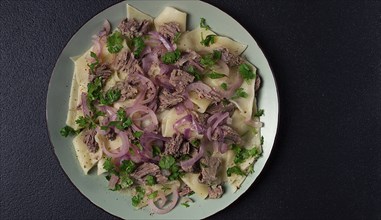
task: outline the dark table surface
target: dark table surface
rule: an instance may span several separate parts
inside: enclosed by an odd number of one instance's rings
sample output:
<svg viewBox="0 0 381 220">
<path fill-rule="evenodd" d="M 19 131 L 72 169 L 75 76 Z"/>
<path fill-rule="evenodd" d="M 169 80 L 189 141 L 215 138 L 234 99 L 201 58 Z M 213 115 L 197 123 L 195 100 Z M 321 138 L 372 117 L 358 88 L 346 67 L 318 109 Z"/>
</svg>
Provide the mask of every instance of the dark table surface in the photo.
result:
<svg viewBox="0 0 381 220">
<path fill-rule="evenodd" d="M 248 0 L 242 1 L 206 0 L 229 14 L 244 26 L 255 38 L 268 58 L 278 84 L 280 100 L 280 121 L 278 135 L 272 154 L 264 170 L 248 192 L 226 209 L 209 218 L 214 219 L 381 219 L 381 18 L 381 1 L 302 1 Z M 120 1 L 116 0 L 40 1 L 0 0 L 1 130 L 0 134 L 1 148 L 1 184 L 1 219 L 112 219 L 116 218 L 94 205 L 81 194 L 65 175 L 54 154 L 47 135 L 45 117 L 45 101 L 50 77 L 58 55 L 74 33 L 87 21 L 104 9 Z"/>
</svg>

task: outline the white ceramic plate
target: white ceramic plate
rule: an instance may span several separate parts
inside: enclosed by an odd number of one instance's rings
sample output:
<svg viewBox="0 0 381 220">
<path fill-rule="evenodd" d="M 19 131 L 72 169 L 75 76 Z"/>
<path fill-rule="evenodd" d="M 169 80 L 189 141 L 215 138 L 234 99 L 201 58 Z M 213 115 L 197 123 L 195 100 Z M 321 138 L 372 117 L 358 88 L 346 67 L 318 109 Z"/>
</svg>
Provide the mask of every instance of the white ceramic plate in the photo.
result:
<svg viewBox="0 0 381 220">
<path fill-rule="evenodd" d="M 151 0 L 138 0 L 119 3 L 101 12 L 86 23 L 70 40 L 59 57 L 51 77 L 47 99 L 47 123 L 51 141 L 62 168 L 81 193 L 97 206 L 118 217 L 129 219 L 200 219 L 205 218 L 225 208 L 233 202 L 248 189 L 261 172 L 271 152 L 276 134 L 278 122 L 278 101 L 277 90 L 273 75 L 265 56 L 251 35 L 234 19 L 216 7 L 200 1 L 173 1 Z M 264 153 L 255 165 L 255 173 L 248 176 L 238 191 L 234 194 L 229 187 L 221 199 L 213 200 L 202 200 L 198 199 L 188 208 L 179 205 L 166 215 L 150 215 L 149 209 L 135 210 L 131 205 L 131 197 L 120 193 L 107 190 L 107 182 L 103 176 L 98 176 L 94 173 L 85 177 L 76 158 L 71 138 L 61 138 L 59 131 L 65 124 L 70 88 L 74 66 L 70 58 L 84 53 L 91 45 L 91 36 L 100 30 L 105 19 L 109 20 L 114 27 L 126 16 L 126 2 L 151 16 L 156 17 L 165 6 L 171 6 L 188 13 L 187 20 L 187 31 L 199 26 L 200 17 L 204 17 L 215 32 L 221 35 L 227 36 L 237 41 L 247 44 L 248 48 L 244 53 L 248 60 L 258 68 L 263 83 L 259 95 L 259 108 L 265 109 L 265 116 L 260 118 L 266 126 L 261 130 L 265 141 L 263 147 Z"/>
</svg>

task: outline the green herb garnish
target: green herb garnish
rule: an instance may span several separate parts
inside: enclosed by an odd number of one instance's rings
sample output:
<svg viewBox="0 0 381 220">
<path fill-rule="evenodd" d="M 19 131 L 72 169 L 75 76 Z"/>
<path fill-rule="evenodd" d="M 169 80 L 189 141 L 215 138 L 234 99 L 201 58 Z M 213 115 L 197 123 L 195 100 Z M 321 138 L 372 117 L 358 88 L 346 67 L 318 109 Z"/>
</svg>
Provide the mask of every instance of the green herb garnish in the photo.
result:
<svg viewBox="0 0 381 220">
<path fill-rule="evenodd" d="M 176 45 L 177 44 L 180 38 L 181 34 L 180 32 L 177 32 L 174 37 L 173 41 Z"/>
<path fill-rule="evenodd" d="M 132 204 L 134 207 L 138 206 L 144 197 L 145 193 L 145 192 L 144 188 L 143 188 L 139 186 L 137 188 L 136 186 L 136 190 L 137 194 L 136 195 L 132 197 Z"/>
<path fill-rule="evenodd" d="M 181 205 L 187 208 L 190 206 L 189 204 L 185 202 L 186 203 L 181 203 Z"/>
<path fill-rule="evenodd" d="M 221 78 L 226 77 L 226 76 L 227 75 L 216 72 L 212 71 L 211 73 L 206 74 L 206 76 L 212 79 L 217 79 Z"/>
<path fill-rule="evenodd" d="M 153 199 L 157 197 L 158 193 L 158 191 L 155 191 L 153 192 L 147 196 L 149 200 L 150 199 Z"/>
<path fill-rule="evenodd" d="M 120 170 L 127 173 L 128 174 L 132 173 L 136 168 L 136 164 L 133 161 L 129 160 L 123 160 L 121 166 L 120 165 Z"/>
<path fill-rule="evenodd" d="M 201 39 L 200 44 L 205 45 L 203 46 L 209 47 L 210 45 L 215 43 L 215 37 L 218 35 L 212 35 L 214 34 L 208 35 L 206 36 L 204 40 L 202 33 L 201 35 Z"/>
<path fill-rule="evenodd" d="M 78 131 L 71 127 L 66 125 L 67 126 L 63 127 L 60 131 L 60 134 L 65 137 L 69 136 L 70 135 L 74 135 L 78 134 Z"/>
<path fill-rule="evenodd" d="M 231 99 L 243 98 L 247 98 L 248 97 L 248 93 L 245 92 L 243 88 L 238 88 L 235 92 L 233 96 L 232 95 Z"/>
<path fill-rule="evenodd" d="M 232 147 L 232 149 L 235 153 L 234 163 L 237 164 L 243 163 L 243 162 L 249 158 L 253 157 L 257 158 L 261 155 L 256 147 L 254 147 L 250 149 L 243 148 L 237 145 L 233 144 Z"/>
<path fill-rule="evenodd" d="M 245 63 L 240 65 L 239 66 L 239 72 L 243 79 L 247 81 L 249 81 L 253 79 L 255 79 L 256 75 L 256 74 L 257 73 L 253 72 L 252 67 Z"/>
<path fill-rule="evenodd" d="M 258 109 L 254 116 L 257 117 L 263 116 L 264 114 L 264 110 L 262 109 Z"/>
<path fill-rule="evenodd" d="M 222 89 L 226 91 L 228 88 L 227 83 L 222 83 L 220 86 Z"/>
<path fill-rule="evenodd" d="M 231 167 L 227 169 L 227 176 L 229 177 L 233 174 L 241 175 L 242 176 L 246 176 L 246 174 L 237 166 L 233 166 L 235 167 Z"/>
<path fill-rule="evenodd" d="M 200 27 L 206 29 L 206 30 L 210 30 L 212 28 L 210 26 L 206 24 L 206 19 L 204 18 L 200 18 Z"/>
<path fill-rule="evenodd" d="M 160 168 L 169 170 L 175 163 L 176 162 L 174 157 L 169 155 L 165 156 L 163 156 L 159 162 L 159 164 Z"/>
<path fill-rule="evenodd" d="M 177 49 L 174 51 L 168 52 L 163 55 L 162 54 L 161 60 L 163 63 L 168 64 L 173 64 L 180 58 L 181 52 Z"/>
<path fill-rule="evenodd" d="M 146 46 L 142 37 L 136 37 L 132 39 L 132 43 L 134 48 L 134 52 L 133 53 L 135 57 L 135 58 L 139 57 L 141 53 L 145 47 Z"/>
<path fill-rule="evenodd" d="M 109 52 L 112 53 L 116 53 L 120 52 L 123 47 L 123 39 L 124 41 L 122 34 L 119 32 L 117 31 L 112 34 L 113 35 L 108 36 L 107 41 L 107 47 Z"/>
<path fill-rule="evenodd" d="M 121 91 L 118 89 L 109 89 L 104 96 L 101 96 L 100 100 L 100 104 L 103 105 L 111 105 L 115 102 L 119 100 L 121 96 Z"/>
<path fill-rule="evenodd" d="M 140 138 L 143 134 L 143 132 L 141 131 L 135 131 L 137 132 L 133 132 L 133 136 L 136 138 Z"/>
<path fill-rule="evenodd" d="M 156 180 L 156 178 L 155 177 L 151 175 L 147 175 L 146 178 L 146 182 L 148 186 L 151 186 L 157 183 Z"/>
<path fill-rule="evenodd" d="M 90 54 L 91 57 L 95 59 L 95 62 L 94 62 L 90 64 L 88 64 L 89 69 L 90 67 L 90 72 L 93 73 L 94 73 L 95 69 L 99 64 L 99 60 L 97 56 L 94 52 L 91 51 Z"/>
<path fill-rule="evenodd" d="M 159 156 L 161 153 L 161 151 L 159 147 L 155 145 L 152 146 L 153 156 L 156 157 L 154 156 Z"/>
<path fill-rule="evenodd" d="M 201 73 L 196 70 L 193 66 L 189 66 L 187 70 L 187 72 L 194 76 L 196 81 L 198 81 L 202 79 Z"/>
</svg>

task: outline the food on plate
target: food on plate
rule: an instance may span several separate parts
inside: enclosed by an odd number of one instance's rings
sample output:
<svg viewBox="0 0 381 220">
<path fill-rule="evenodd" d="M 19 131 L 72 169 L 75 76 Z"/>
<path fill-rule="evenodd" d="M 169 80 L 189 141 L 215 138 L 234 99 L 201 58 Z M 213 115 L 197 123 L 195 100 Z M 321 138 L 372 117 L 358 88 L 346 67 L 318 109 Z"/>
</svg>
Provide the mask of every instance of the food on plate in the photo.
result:
<svg viewBox="0 0 381 220">
<path fill-rule="evenodd" d="M 187 14 L 172 7 L 165 7 L 161 14 L 154 18 L 127 4 L 127 18 L 121 21 L 115 29 L 111 30 L 111 24 L 106 20 L 101 31 L 92 37 L 92 47 L 82 55 L 72 59 L 75 65 L 66 124 L 60 131 L 63 136 L 74 135 L 73 144 L 76 155 L 84 174 L 95 168 L 98 175 L 105 175 L 108 182 L 108 189 L 115 191 L 128 191 L 131 195 L 131 204 L 135 207 L 140 208 L 148 205 L 154 213 L 165 214 L 179 204 L 188 208 L 191 204 L 193 195 L 203 199 L 217 199 L 223 196 L 226 187 L 232 187 L 235 192 L 248 175 L 254 171 L 254 164 L 262 153 L 263 138 L 259 132 L 262 125 L 259 118 L 264 112 L 256 107 L 256 95 L 260 87 L 260 78 L 255 67 L 241 56 L 247 46 L 224 36 L 216 34 L 205 18 L 200 18 L 200 26 L 193 30 L 186 32 L 186 20 Z"/>
</svg>

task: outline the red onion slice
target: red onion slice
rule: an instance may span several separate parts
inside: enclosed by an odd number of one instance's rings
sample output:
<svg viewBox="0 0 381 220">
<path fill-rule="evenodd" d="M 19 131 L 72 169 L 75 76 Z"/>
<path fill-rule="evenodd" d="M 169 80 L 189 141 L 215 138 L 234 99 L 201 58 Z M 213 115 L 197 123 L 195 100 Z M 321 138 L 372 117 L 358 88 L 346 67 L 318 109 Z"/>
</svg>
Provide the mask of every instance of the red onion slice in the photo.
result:
<svg viewBox="0 0 381 220">
<path fill-rule="evenodd" d="M 115 176 L 117 175 L 112 174 L 110 180 L 109 179 L 109 183 L 108 185 L 109 189 L 114 189 L 116 184 L 118 183 L 119 179 L 119 177 Z"/>
<path fill-rule="evenodd" d="M 214 131 L 221 122 L 223 122 L 227 117 L 228 119 L 229 113 L 230 112 L 226 112 L 224 113 L 219 115 L 219 117 L 217 118 L 215 122 L 212 126 L 212 130 Z"/>
<path fill-rule="evenodd" d="M 158 208 L 154 202 L 153 199 L 149 199 L 148 202 L 147 202 L 151 209 L 151 211 L 157 214 L 165 214 L 172 210 L 176 205 L 179 199 L 179 195 L 177 190 L 178 189 L 174 188 L 172 190 L 172 200 L 166 208 Z"/>
<path fill-rule="evenodd" d="M 152 37 L 153 36 L 159 40 L 161 41 L 165 48 L 169 51 L 174 51 L 174 48 L 172 44 L 163 37 L 160 33 L 156 32 L 151 32 L 149 33 Z"/>
<path fill-rule="evenodd" d="M 89 116 L 90 114 L 90 112 L 88 108 L 87 99 L 87 94 L 83 92 L 81 95 L 81 102 L 82 110 L 85 116 Z"/>
<path fill-rule="evenodd" d="M 118 158 L 123 156 L 128 153 L 130 146 L 131 145 L 126 132 L 124 131 L 119 131 L 116 129 L 117 134 L 121 137 L 122 143 L 122 144 L 119 149 L 119 152 L 111 152 L 107 150 L 104 144 L 103 143 L 101 147 L 103 151 L 107 156 L 114 158 Z"/>
<path fill-rule="evenodd" d="M 198 153 L 193 157 L 190 159 L 185 161 L 181 161 L 180 164 L 183 169 L 189 168 L 189 167 L 193 166 L 194 162 L 195 163 L 203 156 L 204 152 L 204 139 L 202 139 L 199 149 Z"/>
</svg>

